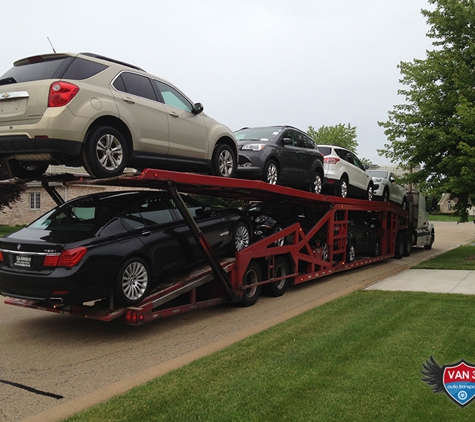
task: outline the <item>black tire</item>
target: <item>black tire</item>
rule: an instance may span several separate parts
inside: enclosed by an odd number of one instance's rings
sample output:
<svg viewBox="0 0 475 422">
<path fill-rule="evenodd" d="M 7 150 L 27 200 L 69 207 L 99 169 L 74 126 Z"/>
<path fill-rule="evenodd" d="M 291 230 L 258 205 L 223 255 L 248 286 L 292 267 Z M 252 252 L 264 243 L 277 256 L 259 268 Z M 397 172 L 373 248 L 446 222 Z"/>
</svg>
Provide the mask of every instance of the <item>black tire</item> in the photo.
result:
<svg viewBox="0 0 475 422">
<path fill-rule="evenodd" d="M 374 187 L 372 182 L 369 183 L 367 190 L 367 199 L 368 201 L 372 201 L 374 196 Z"/>
<path fill-rule="evenodd" d="M 101 178 L 114 177 L 122 174 L 127 165 L 128 159 L 128 151 L 126 142 L 124 137 L 119 131 L 112 127 L 108 126 L 100 126 L 92 129 L 87 135 L 83 151 L 83 163 L 88 173 L 97 178 Z"/>
<path fill-rule="evenodd" d="M 266 289 L 269 296 L 274 297 L 278 297 L 282 296 L 285 292 L 287 288 L 288 284 L 288 278 L 283 280 L 277 281 L 273 283 L 266 285 Z M 273 277 L 278 278 L 286 276 L 289 274 L 289 266 L 287 261 L 283 256 L 279 256 L 275 258 L 274 272 Z"/>
<path fill-rule="evenodd" d="M 237 167 L 237 160 L 236 155 L 234 151 L 229 145 L 225 144 L 217 144 L 214 149 L 212 159 L 212 174 L 216 176 L 233 178 L 235 174 Z"/>
<path fill-rule="evenodd" d="M 243 287 L 263 281 L 261 272 L 260 267 L 257 262 L 251 261 L 249 264 L 243 277 L 242 283 Z M 254 305 L 258 299 L 260 295 L 261 289 L 261 285 L 255 286 L 248 289 L 244 289 L 241 304 L 242 306 L 247 307 Z"/>
<path fill-rule="evenodd" d="M 381 250 L 379 240 L 376 240 L 375 244 L 373 246 L 372 256 L 377 257 L 381 255 Z"/>
<path fill-rule="evenodd" d="M 342 176 L 341 180 L 340 178 L 339 196 L 343 198 L 345 198 L 348 196 L 348 192 L 349 182 L 347 176 Z"/>
<path fill-rule="evenodd" d="M 117 276 L 114 286 L 114 295 L 115 301 L 119 304 L 127 306 L 132 306 L 141 302 L 147 295 L 150 288 L 151 276 L 148 266 L 145 261 L 138 257 L 134 257 L 127 260 L 122 266 Z"/>
<path fill-rule="evenodd" d="M 233 232 L 232 239 L 232 244 L 233 254 L 244 249 L 249 246 L 251 240 L 251 236 L 249 227 L 246 223 L 242 222 L 238 222 Z"/>
<path fill-rule="evenodd" d="M 398 232 L 396 236 L 395 252 L 394 257 L 396 259 L 401 259 L 403 255 L 404 249 L 404 241 L 403 234 L 400 232 Z"/>
<path fill-rule="evenodd" d="M 323 178 L 322 174 L 317 171 L 313 174 L 312 180 L 309 187 L 309 191 L 313 193 L 319 194 L 322 193 L 323 187 Z"/>
<path fill-rule="evenodd" d="M 403 235 L 403 245 L 404 243 L 403 251 L 403 256 L 409 256 L 411 252 L 412 246 L 412 235 L 410 231 L 405 231 Z"/>
<path fill-rule="evenodd" d="M 405 210 L 407 210 L 408 206 L 407 205 L 407 199 L 408 198 L 404 197 L 402 203 L 401 202 L 401 207 Z"/>
<path fill-rule="evenodd" d="M 386 187 L 384 190 L 382 197 L 382 201 L 385 202 L 389 202 L 389 199 L 390 197 L 388 188 Z"/>
<path fill-rule="evenodd" d="M 277 224 L 273 227 L 272 232 L 272 234 L 276 233 L 282 230 L 283 230 L 283 226 L 279 224 Z M 283 237 L 279 239 L 275 242 L 276 247 L 277 246 L 283 246 L 285 243 L 285 238 Z"/>
<path fill-rule="evenodd" d="M 275 185 L 278 184 L 279 178 L 279 169 L 277 163 L 273 160 L 271 160 L 266 163 L 264 170 L 263 177 L 263 181 L 267 182 L 267 183 Z"/>
<path fill-rule="evenodd" d="M 427 250 L 431 250 L 432 248 L 432 244 L 434 243 L 435 239 L 435 233 L 433 232 L 431 232 L 430 243 L 428 245 L 424 245 L 424 249 Z"/>
<path fill-rule="evenodd" d="M 356 246 L 354 242 L 350 242 L 349 244 L 348 242 L 347 248 L 346 259 L 347 263 L 353 263 L 356 259 Z"/>
<path fill-rule="evenodd" d="M 9 173 L 10 176 L 15 177 L 22 179 L 32 179 L 37 178 L 41 176 L 45 173 L 48 168 L 48 164 L 34 164 L 28 165 L 19 161 L 14 159 L 3 162 L 5 170 Z"/>
</svg>

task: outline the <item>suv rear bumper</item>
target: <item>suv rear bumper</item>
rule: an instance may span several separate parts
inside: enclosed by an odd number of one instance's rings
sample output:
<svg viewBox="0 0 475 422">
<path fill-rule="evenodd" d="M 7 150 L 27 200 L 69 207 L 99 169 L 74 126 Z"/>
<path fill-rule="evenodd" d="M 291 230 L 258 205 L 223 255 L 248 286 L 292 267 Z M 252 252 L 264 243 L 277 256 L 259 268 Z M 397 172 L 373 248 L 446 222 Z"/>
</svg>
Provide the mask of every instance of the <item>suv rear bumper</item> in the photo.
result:
<svg viewBox="0 0 475 422">
<path fill-rule="evenodd" d="M 23 156 L 19 159 L 25 159 L 41 161 L 33 157 L 43 154 L 51 154 L 52 157 L 57 156 L 64 156 L 77 157 L 81 155 L 82 143 L 74 141 L 48 138 L 30 138 L 26 135 L 9 135 L 5 136 L 0 136 L 0 160 L 15 158 L 18 156 Z M 31 158 L 27 158 L 27 156 L 31 156 Z"/>
</svg>

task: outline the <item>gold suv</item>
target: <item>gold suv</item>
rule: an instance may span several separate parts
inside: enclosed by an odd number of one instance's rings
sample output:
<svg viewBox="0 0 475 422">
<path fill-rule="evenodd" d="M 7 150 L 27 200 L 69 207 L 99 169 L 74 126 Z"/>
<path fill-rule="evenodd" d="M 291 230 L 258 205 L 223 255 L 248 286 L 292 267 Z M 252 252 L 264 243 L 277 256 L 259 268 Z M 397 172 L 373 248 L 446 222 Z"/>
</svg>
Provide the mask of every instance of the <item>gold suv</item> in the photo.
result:
<svg viewBox="0 0 475 422">
<path fill-rule="evenodd" d="M 11 175 L 21 178 L 35 178 L 44 173 L 50 163 L 85 167 L 90 174 L 99 178 L 117 176 L 127 167 L 142 169 L 148 167 L 184 171 L 209 172 L 214 175 L 233 177 L 238 162 L 236 141 L 231 130 L 203 113 L 203 105 L 194 103 L 169 82 L 149 74 L 137 67 L 112 59 L 90 53 L 72 54 L 66 53 L 34 56 L 17 61 L 12 68 L 0 77 L 0 159 Z"/>
</svg>

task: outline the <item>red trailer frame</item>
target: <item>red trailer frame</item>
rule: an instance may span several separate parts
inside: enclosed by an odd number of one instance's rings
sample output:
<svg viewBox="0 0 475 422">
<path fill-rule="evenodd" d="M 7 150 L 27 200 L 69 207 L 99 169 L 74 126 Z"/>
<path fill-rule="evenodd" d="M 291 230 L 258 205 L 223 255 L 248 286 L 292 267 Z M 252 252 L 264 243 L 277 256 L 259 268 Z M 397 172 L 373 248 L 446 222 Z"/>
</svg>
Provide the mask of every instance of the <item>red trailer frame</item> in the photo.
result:
<svg viewBox="0 0 475 422">
<path fill-rule="evenodd" d="M 400 258 L 404 251 L 404 235 L 408 226 L 408 214 L 404 209 L 387 202 L 378 202 L 329 196 L 273 185 L 260 181 L 245 180 L 151 169 L 147 169 L 139 174 L 125 175 L 108 179 L 95 179 L 71 175 L 61 175 L 45 176 L 42 181 L 44 187 L 58 204 L 63 200 L 49 183 L 60 181 L 64 183 L 119 186 L 137 188 L 165 189 L 170 192 L 207 258 L 208 264 L 168 279 L 166 285 L 151 294 L 137 306 L 115 309 L 112 298 L 96 303 L 92 306 L 80 305 L 61 306 L 18 299 L 5 299 L 6 304 L 107 321 L 123 317 L 128 324 L 139 325 L 156 319 L 227 302 L 240 302 L 247 306 L 253 305 L 258 298 L 260 287 L 267 285 L 283 285 L 282 281 L 298 284 L 394 257 Z M 218 260 L 183 203 L 178 192 L 221 197 L 249 201 L 277 201 L 283 203 L 297 203 L 319 210 L 324 216 L 305 234 L 298 222 L 272 235 L 252 244 L 232 258 Z M 378 256 L 360 258 L 351 263 L 346 263 L 346 253 L 349 213 L 355 211 L 370 213 L 379 222 L 380 252 Z M 315 234 L 325 232 L 329 258 L 323 258 L 323 245 L 315 241 Z M 286 244 L 278 247 L 278 239 L 286 238 Z M 284 292 L 278 289 L 271 295 L 280 296 Z"/>
</svg>

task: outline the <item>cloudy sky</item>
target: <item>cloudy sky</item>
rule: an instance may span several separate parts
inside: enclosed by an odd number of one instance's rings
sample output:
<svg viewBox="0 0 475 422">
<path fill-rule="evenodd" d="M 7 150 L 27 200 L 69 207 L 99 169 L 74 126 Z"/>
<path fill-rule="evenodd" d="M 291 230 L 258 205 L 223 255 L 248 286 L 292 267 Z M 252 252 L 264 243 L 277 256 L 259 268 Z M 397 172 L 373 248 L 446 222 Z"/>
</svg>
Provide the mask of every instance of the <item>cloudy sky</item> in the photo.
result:
<svg viewBox="0 0 475 422">
<path fill-rule="evenodd" d="M 431 7 L 425 0 L 206 0 L 60 0 L 2 2 L 2 35 L 0 39 L 0 75 L 10 68 L 16 59 L 51 51 L 48 36 L 57 52 L 92 52 L 116 58 L 136 65 L 173 83 L 195 102 L 203 102 L 206 113 L 235 130 L 245 126 L 288 124 L 304 130 L 340 124 L 356 126 L 358 154 L 378 164 L 389 163 L 375 151 L 383 147 L 386 139 L 377 122 L 387 120 L 387 112 L 404 100 L 397 95 L 400 76 L 397 66 L 400 61 L 411 61 L 415 58 L 424 59 L 426 50 L 431 48 L 426 21 L 419 11 Z"/>
</svg>

